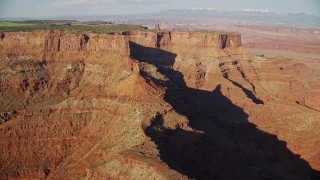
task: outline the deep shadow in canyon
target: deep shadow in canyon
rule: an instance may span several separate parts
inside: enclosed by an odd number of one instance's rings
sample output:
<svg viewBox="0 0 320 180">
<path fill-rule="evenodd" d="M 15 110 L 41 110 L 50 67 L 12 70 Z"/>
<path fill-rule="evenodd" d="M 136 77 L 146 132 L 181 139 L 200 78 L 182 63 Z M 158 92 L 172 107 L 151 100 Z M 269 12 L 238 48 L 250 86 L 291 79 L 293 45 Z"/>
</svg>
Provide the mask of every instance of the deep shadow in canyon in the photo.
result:
<svg viewBox="0 0 320 180">
<path fill-rule="evenodd" d="M 150 76 L 146 73 L 141 73 L 147 78 L 151 79 L 160 85 L 167 87 L 165 99 L 174 109 L 178 113 L 188 118 L 190 127 L 194 129 L 193 131 L 188 131 L 179 127 L 175 130 L 164 128 L 163 123 L 165 118 L 163 114 L 158 114 L 151 125 L 146 129 L 146 133 L 158 146 L 162 160 L 167 163 L 170 167 L 191 178 L 202 179 L 316 179 L 320 178 L 319 172 L 313 170 L 307 162 L 303 160 L 297 155 L 293 154 L 286 146 L 286 142 L 278 140 L 277 136 L 263 132 L 247 120 L 248 116 L 241 108 L 235 105 L 226 97 L 222 94 L 221 89 L 222 85 L 218 85 L 212 92 L 189 88 L 186 85 L 181 72 L 175 71 L 172 67 L 175 61 L 177 55 L 157 48 L 144 47 L 130 41 L 130 47 L 131 57 L 141 62 L 147 62 L 157 67 L 159 72 L 167 76 L 170 81 L 169 83 L 164 82 Z"/>
</svg>

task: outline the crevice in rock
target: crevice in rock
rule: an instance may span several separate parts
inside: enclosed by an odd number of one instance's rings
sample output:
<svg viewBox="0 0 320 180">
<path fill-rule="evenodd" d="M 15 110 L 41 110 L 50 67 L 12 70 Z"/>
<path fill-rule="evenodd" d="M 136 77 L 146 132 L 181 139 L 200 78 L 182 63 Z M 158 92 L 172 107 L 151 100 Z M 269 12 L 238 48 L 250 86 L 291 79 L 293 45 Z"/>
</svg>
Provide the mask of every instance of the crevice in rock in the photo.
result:
<svg viewBox="0 0 320 180">
<path fill-rule="evenodd" d="M 162 47 L 161 46 L 160 44 L 163 37 L 163 33 L 157 33 L 156 46 L 158 48 Z"/>
<path fill-rule="evenodd" d="M 221 36 L 220 34 L 221 46 L 222 50 L 223 49 L 227 47 L 228 42 L 227 41 L 228 37 L 227 39 L 227 35 L 223 34 Z"/>
<path fill-rule="evenodd" d="M 320 110 L 318 110 L 309 106 L 305 104 L 300 102 L 301 101 L 296 101 L 296 105 L 297 104 L 304 107 L 314 111 L 320 112 Z"/>
<path fill-rule="evenodd" d="M 5 36 L 5 34 L 3 33 L 1 33 L 0 37 L 2 41 L 4 40 Z"/>
<path fill-rule="evenodd" d="M 86 48 L 86 46 L 88 42 L 90 39 L 90 37 L 85 34 L 83 34 L 80 40 L 80 50 L 85 50 Z"/>
</svg>

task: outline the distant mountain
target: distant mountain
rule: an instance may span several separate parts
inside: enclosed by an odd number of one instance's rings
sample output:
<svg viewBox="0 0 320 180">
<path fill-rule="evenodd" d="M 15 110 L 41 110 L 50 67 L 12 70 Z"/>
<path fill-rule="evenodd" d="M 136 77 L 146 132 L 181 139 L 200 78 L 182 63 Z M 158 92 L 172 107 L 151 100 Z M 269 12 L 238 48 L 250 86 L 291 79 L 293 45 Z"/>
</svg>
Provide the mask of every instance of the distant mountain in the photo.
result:
<svg viewBox="0 0 320 180">
<path fill-rule="evenodd" d="M 246 9 L 242 11 L 218 11 L 213 9 L 197 8 L 189 8 L 187 9 L 172 9 L 157 13 L 138 14 L 124 15 L 108 15 L 86 16 L 69 16 L 49 17 L 45 17 L 37 18 L 35 19 L 48 20 L 64 20 L 66 19 L 70 20 L 87 21 L 111 21 L 116 23 L 131 24 L 159 24 L 163 23 L 167 24 L 174 23 L 186 23 L 197 22 L 199 19 L 204 18 L 220 19 L 227 20 L 244 21 L 252 23 L 258 23 L 264 25 L 270 25 L 290 27 L 305 28 L 320 28 L 320 17 L 303 13 L 296 13 L 282 14 L 271 12 L 267 9 Z M 17 20 L 30 20 L 30 18 L 0 18 L 0 21 Z"/>
<path fill-rule="evenodd" d="M 273 25 L 293 26 L 296 27 L 304 27 L 315 28 L 320 27 L 320 17 L 312 15 L 308 15 L 304 13 L 300 13 L 280 14 L 268 11 L 269 10 L 251 10 L 247 9 L 243 11 L 237 11 L 233 12 L 227 11 L 220 11 L 209 9 L 198 8 L 196 9 L 176 9 L 164 11 L 160 14 L 165 17 L 183 17 L 188 18 L 186 17 L 195 18 L 193 17 L 200 18 L 214 18 L 223 19 L 238 20 L 259 23 Z"/>
</svg>

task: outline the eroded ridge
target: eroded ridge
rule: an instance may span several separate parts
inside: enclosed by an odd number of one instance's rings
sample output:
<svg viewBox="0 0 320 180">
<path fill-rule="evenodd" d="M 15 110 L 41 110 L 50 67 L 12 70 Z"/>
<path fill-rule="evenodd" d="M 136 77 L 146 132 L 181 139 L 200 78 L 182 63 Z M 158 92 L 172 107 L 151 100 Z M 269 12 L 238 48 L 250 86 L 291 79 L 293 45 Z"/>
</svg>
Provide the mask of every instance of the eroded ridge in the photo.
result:
<svg viewBox="0 0 320 180">
<path fill-rule="evenodd" d="M 320 93 L 319 72 L 296 60 L 279 58 L 273 59 L 255 56 L 241 47 L 241 36 L 237 33 L 167 32 L 128 31 L 106 34 L 95 34 L 90 32 L 76 33 L 57 31 L 38 31 L 40 32 L 19 33 L 5 32 L 0 34 L 0 137 L 1 141 L 0 156 L 0 179 L 17 178 L 60 179 L 65 177 L 102 179 L 109 178 L 142 179 L 148 178 L 161 179 L 234 179 L 240 177 L 244 179 L 268 178 L 289 179 L 319 179 L 320 162 L 319 139 L 319 103 Z"/>
</svg>

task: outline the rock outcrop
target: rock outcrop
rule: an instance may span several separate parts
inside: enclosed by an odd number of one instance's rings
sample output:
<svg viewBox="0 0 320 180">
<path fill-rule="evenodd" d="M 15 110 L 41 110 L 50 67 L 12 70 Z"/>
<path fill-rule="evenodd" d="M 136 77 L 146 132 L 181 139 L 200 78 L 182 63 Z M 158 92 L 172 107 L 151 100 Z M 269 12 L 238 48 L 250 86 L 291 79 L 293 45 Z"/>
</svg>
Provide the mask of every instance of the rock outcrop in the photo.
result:
<svg viewBox="0 0 320 180">
<path fill-rule="evenodd" d="M 201 47 L 210 47 L 223 49 L 228 47 L 233 48 L 237 48 L 241 46 L 241 38 L 240 34 L 234 33 L 223 34 L 217 33 L 208 34 L 206 33 L 184 32 L 150 32 L 128 31 L 120 34 L 110 35 L 84 34 L 74 34 L 59 32 L 16 33 L 2 33 L 0 45 L 5 46 L 39 46 L 43 46 L 45 52 L 74 51 L 105 51 L 113 53 L 118 53 L 122 55 L 129 55 L 128 41 L 132 41 L 144 46 L 151 47 L 164 47 L 170 45 L 178 46 Z"/>
<path fill-rule="evenodd" d="M 43 49 L 44 52 L 68 52 L 91 51 L 95 52 L 97 51 L 101 51 L 120 54 L 123 55 L 129 55 L 128 38 L 124 36 L 119 35 L 85 34 L 77 34 L 58 32 L 46 32 L 28 33 L 24 33 L 2 33 L 4 38 L 0 42 L 1 46 L 15 47 L 30 46 L 38 50 Z"/>
<path fill-rule="evenodd" d="M 296 60 L 277 58 L 273 59 L 258 57 L 241 48 L 241 34 L 233 33 L 172 32 L 153 32 L 131 31 L 109 34 L 102 34 L 40 31 L 26 33 L 0 32 L 0 161 L 0 179 L 21 178 L 52 179 L 75 178 L 178 179 L 194 178 L 199 179 L 260 179 L 264 178 L 287 179 L 319 179 L 319 120 L 320 85 L 317 71 Z"/>
<path fill-rule="evenodd" d="M 204 33 L 198 32 L 200 33 L 184 32 L 172 32 L 172 42 L 173 44 L 178 46 L 179 45 L 193 47 L 212 47 L 222 49 L 229 47 L 230 48 L 237 48 L 241 46 L 241 38 L 240 34 L 234 33 L 221 34 L 219 33 Z"/>
</svg>

